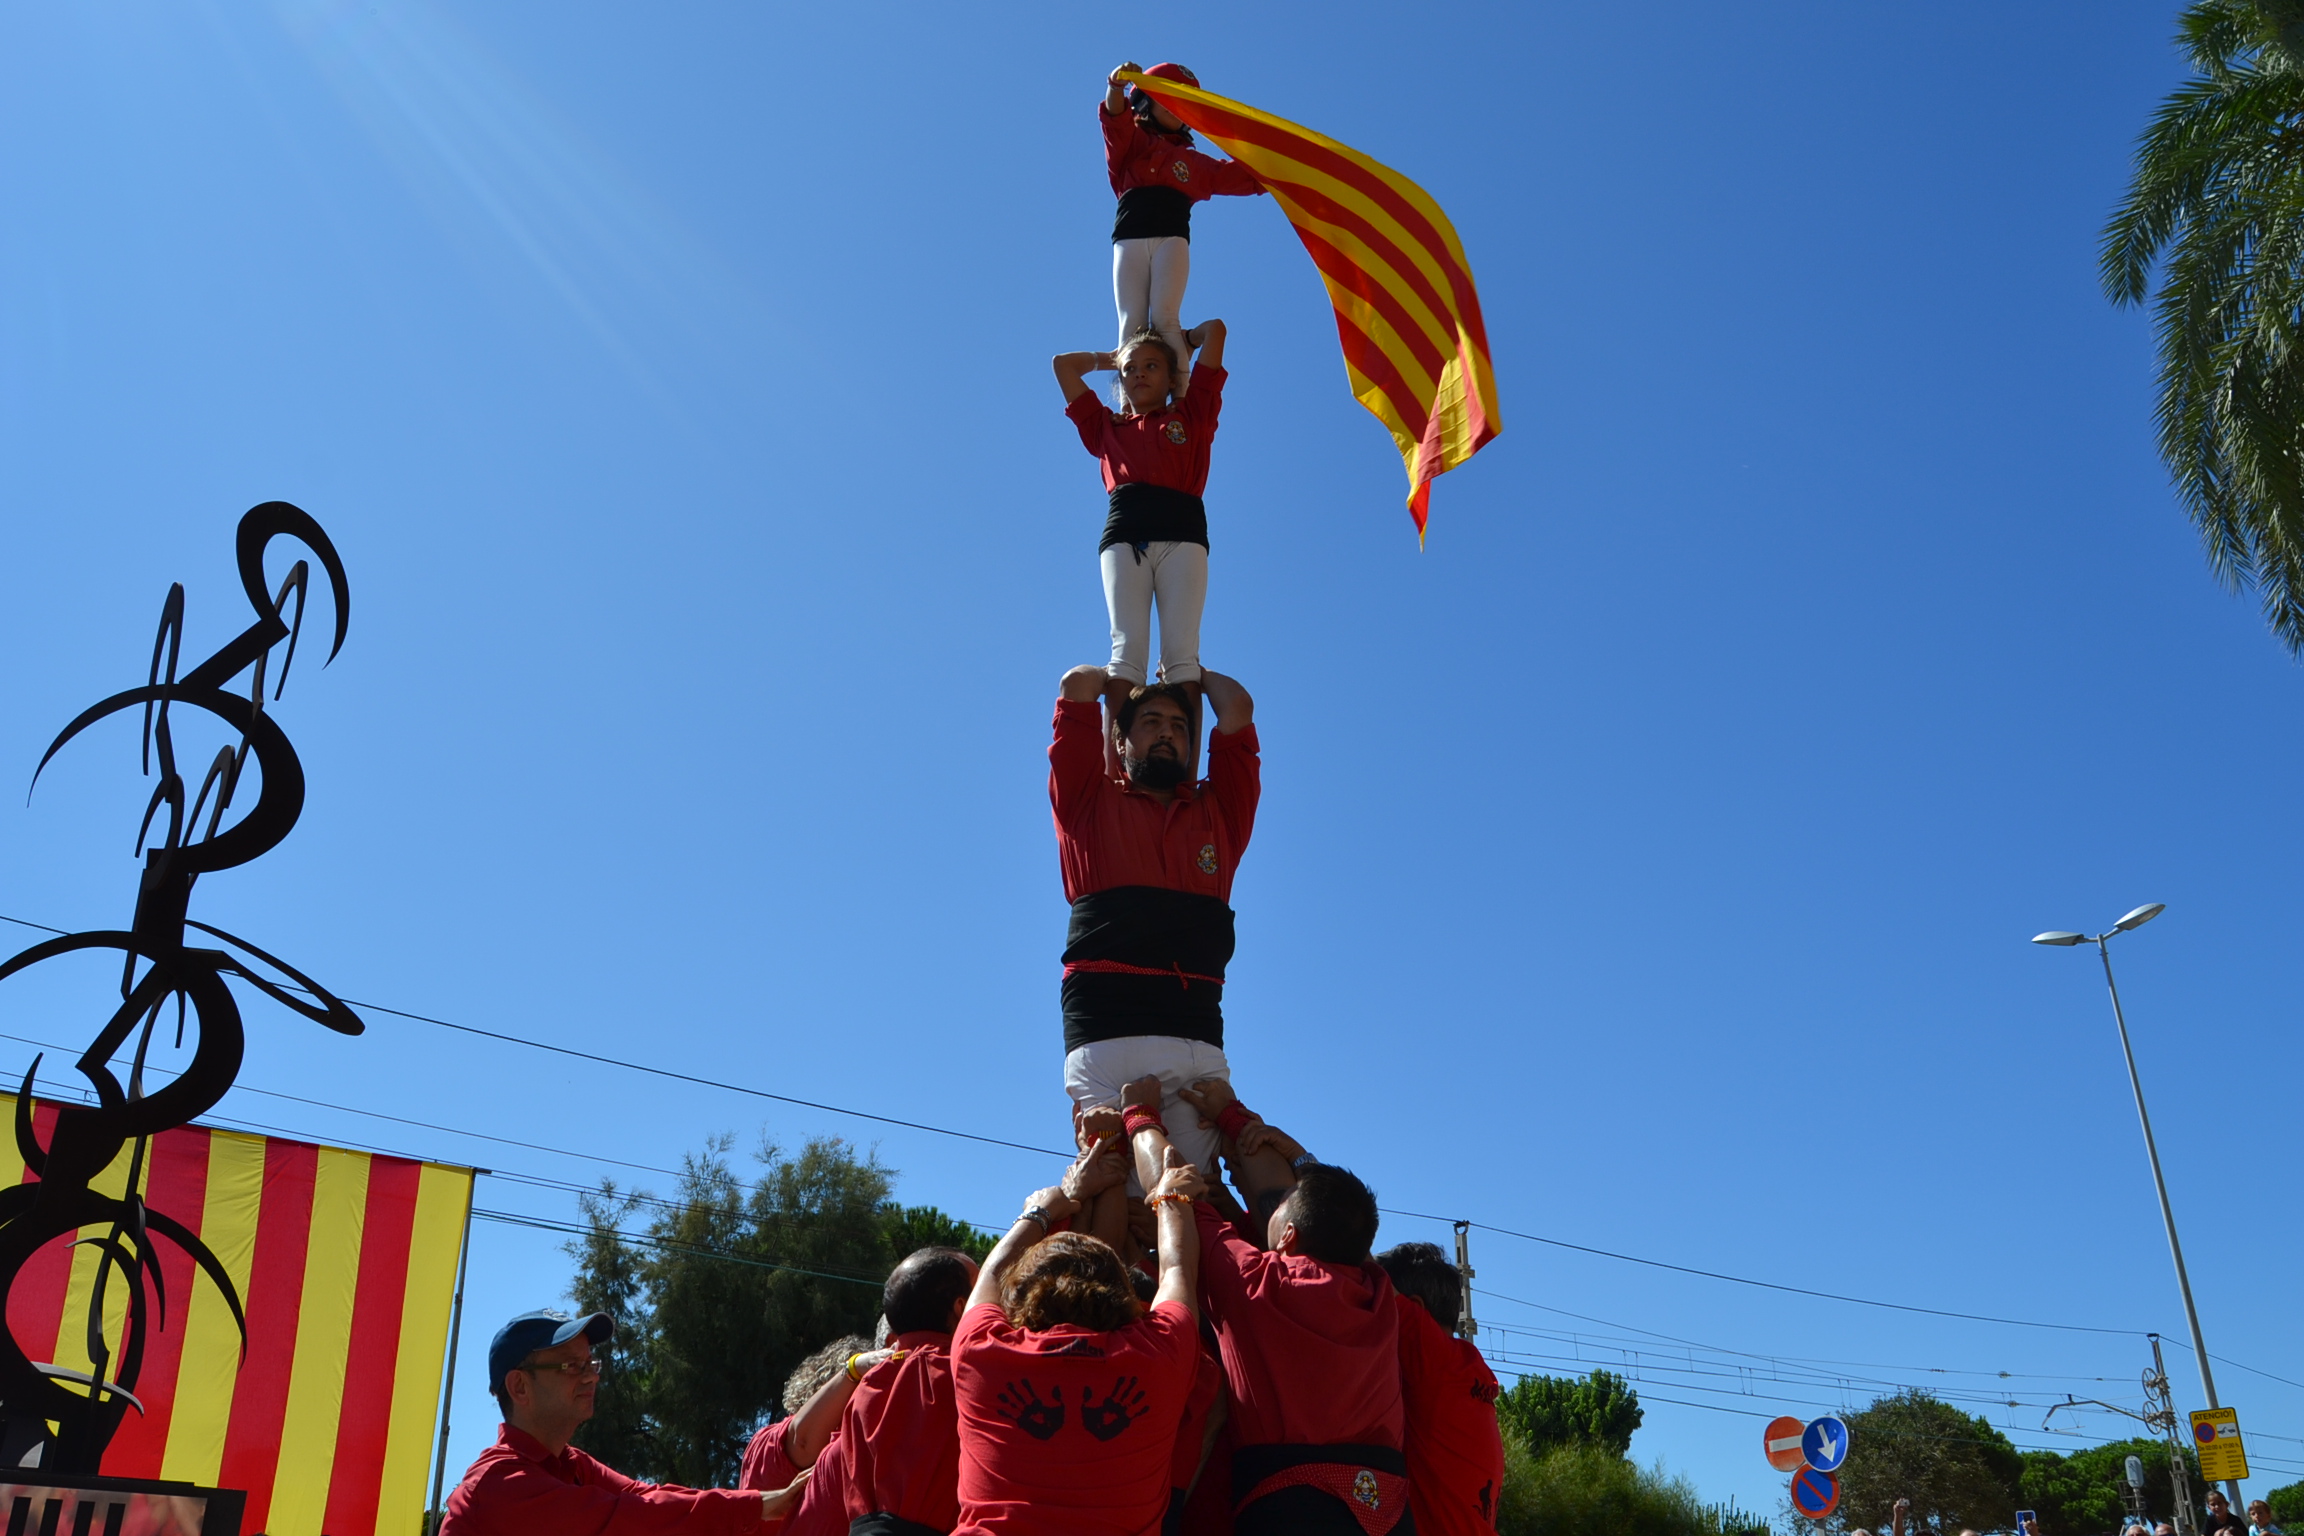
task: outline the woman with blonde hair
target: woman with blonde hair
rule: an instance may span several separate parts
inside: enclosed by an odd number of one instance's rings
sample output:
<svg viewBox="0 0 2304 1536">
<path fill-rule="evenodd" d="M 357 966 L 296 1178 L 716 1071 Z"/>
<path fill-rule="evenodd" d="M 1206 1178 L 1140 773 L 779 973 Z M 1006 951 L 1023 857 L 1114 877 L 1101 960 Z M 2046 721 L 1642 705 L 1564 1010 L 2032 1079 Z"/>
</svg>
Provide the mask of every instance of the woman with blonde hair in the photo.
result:
<svg viewBox="0 0 2304 1536">
<path fill-rule="evenodd" d="M 1061 1185 L 1038 1191 L 983 1265 L 952 1345 L 960 1434 L 960 1520 L 951 1536 L 1136 1536 L 1158 1530 L 1169 1504 L 1176 1437 L 1198 1374 L 1200 1349 L 1195 1294 L 1199 1246 L 1191 1202 L 1207 1189 L 1202 1173 L 1172 1151 L 1150 1201 L 1158 1220 L 1158 1285 L 1149 1308 L 1140 1303 L 1119 1253 L 1097 1237 L 1050 1229 L 1083 1208 Z"/>
</svg>

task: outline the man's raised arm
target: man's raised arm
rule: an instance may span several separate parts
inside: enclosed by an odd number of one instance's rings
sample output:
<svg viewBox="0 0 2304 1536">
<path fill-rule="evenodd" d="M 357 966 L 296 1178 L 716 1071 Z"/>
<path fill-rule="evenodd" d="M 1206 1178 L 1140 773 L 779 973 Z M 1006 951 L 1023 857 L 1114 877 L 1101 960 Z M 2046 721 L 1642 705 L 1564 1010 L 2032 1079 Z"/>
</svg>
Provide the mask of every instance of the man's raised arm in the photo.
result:
<svg viewBox="0 0 2304 1536">
<path fill-rule="evenodd" d="M 1054 737 L 1050 750 L 1050 794 L 1057 823 L 1068 826 L 1083 812 L 1105 772 L 1103 712 L 1098 700 L 1109 679 L 1104 669 L 1084 664 L 1073 668 L 1062 677 L 1055 715 Z"/>
</svg>

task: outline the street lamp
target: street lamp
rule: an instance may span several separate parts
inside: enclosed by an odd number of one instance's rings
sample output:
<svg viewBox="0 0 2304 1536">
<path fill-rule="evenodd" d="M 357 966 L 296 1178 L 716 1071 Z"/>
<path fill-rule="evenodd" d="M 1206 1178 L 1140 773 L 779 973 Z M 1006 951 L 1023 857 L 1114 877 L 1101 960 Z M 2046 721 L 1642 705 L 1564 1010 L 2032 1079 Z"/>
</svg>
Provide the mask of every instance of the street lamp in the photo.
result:
<svg viewBox="0 0 2304 1536">
<path fill-rule="evenodd" d="M 2136 1105 L 2208 1407 L 2214 1409 L 2220 1407 L 2172 1212 L 2113 973 L 2106 941 L 2111 937 L 2137 928 L 2164 912 L 2166 904 L 2150 903 L 2131 910 L 2103 933 L 2093 936 L 2056 930 L 2035 935 L 2033 943 L 2064 948 L 2094 942 L 2102 961 Z M 2234 1508 L 2241 1507 L 2238 1481 L 2226 1481 L 2227 1496 Z"/>
</svg>

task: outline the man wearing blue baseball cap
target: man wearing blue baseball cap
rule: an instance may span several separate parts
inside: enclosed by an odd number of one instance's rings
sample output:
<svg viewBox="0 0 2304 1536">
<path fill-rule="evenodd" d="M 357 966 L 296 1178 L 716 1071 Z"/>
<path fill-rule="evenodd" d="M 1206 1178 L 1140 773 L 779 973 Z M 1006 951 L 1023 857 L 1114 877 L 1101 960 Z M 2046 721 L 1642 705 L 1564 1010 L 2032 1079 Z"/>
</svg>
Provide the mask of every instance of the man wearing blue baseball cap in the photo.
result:
<svg viewBox="0 0 2304 1536">
<path fill-rule="evenodd" d="M 592 1416 L 603 1364 L 593 1351 L 614 1339 L 614 1322 L 605 1312 L 580 1317 L 541 1309 L 513 1319 L 495 1334 L 489 1353 L 490 1385 L 505 1418 L 496 1444 L 483 1451 L 451 1495 L 439 1536 L 528 1536 L 539 1531 L 587 1536 L 717 1536 L 720 1532 L 755 1536 L 763 1521 L 780 1521 L 797 1507 L 808 1481 L 807 1472 L 778 1492 L 698 1490 L 639 1482 L 601 1464 L 569 1443 L 576 1429 Z"/>
</svg>

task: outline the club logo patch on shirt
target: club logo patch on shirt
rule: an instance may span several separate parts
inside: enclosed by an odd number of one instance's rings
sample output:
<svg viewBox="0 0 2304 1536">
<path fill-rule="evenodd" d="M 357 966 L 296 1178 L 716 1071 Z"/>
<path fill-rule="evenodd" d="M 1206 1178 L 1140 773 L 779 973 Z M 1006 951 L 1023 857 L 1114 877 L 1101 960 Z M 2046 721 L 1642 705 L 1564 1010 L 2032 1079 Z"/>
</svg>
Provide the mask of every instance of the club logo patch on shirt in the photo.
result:
<svg viewBox="0 0 2304 1536">
<path fill-rule="evenodd" d="M 1217 851 L 1213 843 L 1204 845 L 1197 855 L 1197 864 L 1202 874 L 1213 875 L 1218 871 Z"/>
<path fill-rule="evenodd" d="M 1188 442 L 1188 432 L 1184 423 L 1179 419 L 1170 419 L 1162 429 L 1172 444 L 1183 445 Z"/>
<path fill-rule="evenodd" d="M 1359 1470 L 1354 1480 L 1352 1491 L 1354 1499 L 1371 1509 L 1376 1508 L 1380 1501 L 1378 1482 L 1374 1473 L 1366 1468 Z"/>
<path fill-rule="evenodd" d="M 1191 171 L 1189 164 L 1183 160 L 1179 159 L 1172 162 L 1171 171 L 1177 182 L 1189 183 Z"/>
</svg>

